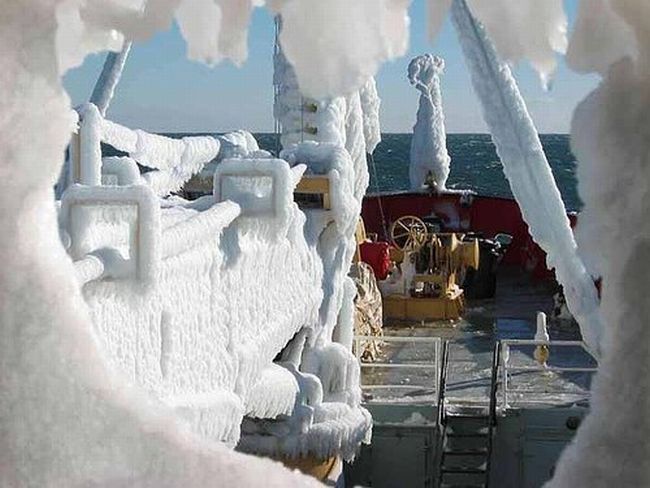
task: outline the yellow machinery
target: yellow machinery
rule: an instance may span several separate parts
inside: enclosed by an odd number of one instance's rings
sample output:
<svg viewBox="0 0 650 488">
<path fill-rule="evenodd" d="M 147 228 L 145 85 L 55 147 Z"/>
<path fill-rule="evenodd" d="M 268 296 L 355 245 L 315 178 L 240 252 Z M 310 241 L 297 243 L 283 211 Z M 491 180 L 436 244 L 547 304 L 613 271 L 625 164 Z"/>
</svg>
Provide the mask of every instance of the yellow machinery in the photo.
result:
<svg viewBox="0 0 650 488">
<path fill-rule="evenodd" d="M 459 318 L 464 309 L 463 289 L 459 287 L 460 278 L 469 266 L 477 270 L 479 263 L 479 248 L 477 239 L 465 240 L 463 234 L 430 232 L 422 220 L 414 216 L 403 216 L 391 225 L 391 240 L 396 249 L 393 255 L 397 265 L 401 267 L 400 284 L 383 297 L 384 309 L 384 316 L 397 319 L 418 320 L 439 320 Z"/>
</svg>

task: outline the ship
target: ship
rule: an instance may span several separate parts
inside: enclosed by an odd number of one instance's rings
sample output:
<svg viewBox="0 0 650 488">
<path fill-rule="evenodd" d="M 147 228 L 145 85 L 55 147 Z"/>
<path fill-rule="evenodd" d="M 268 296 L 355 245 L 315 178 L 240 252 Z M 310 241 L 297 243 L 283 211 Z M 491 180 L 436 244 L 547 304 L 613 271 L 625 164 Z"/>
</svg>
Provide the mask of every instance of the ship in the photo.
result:
<svg viewBox="0 0 650 488">
<path fill-rule="evenodd" d="M 199 486 L 214 482 L 245 485 L 266 480 L 270 486 L 317 485 L 314 478 L 334 486 L 413 487 L 539 487 L 567 469 L 568 460 L 586 460 L 576 446 L 593 414 L 596 385 L 605 362 L 599 278 L 579 255 L 572 229 L 584 216 L 567 213 L 513 74 L 466 1 L 453 0 L 450 14 L 514 198 L 501 198 L 446 188 L 451 161 L 447 153 L 440 81 L 445 62 L 430 53 L 410 62 L 407 79 L 421 94 L 412 144 L 409 191 L 367 194 L 373 153 L 381 137 L 377 85 L 367 71 L 345 95 L 319 97 L 302 89 L 301 62 L 293 62 L 282 35 L 299 37 L 290 7 L 277 16 L 274 61 L 274 113 L 280 152 L 267 151 L 244 129 L 216 136 L 170 137 L 128 127 L 108 119 L 107 110 L 129 54 L 130 41 L 108 57 L 90 100 L 73 111 L 57 111 L 57 103 L 39 105 L 73 127 L 57 186 L 36 170 L 32 205 L 25 205 L 24 227 L 54 246 L 50 251 L 23 232 L 8 233 L 16 241 L 17 283 L 7 296 L 23 297 L 25 305 L 7 309 L 0 426 L 10 442 L 0 455 L 0 481 L 9 486 Z M 82 15 L 68 3 L 57 15 L 70 22 L 69 35 L 97 34 L 92 41 L 115 48 L 115 28 L 138 30 L 122 4 L 99 22 L 92 7 Z M 142 9 L 144 32 L 175 14 L 183 30 L 192 33 L 195 11 L 184 3 L 177 10 Z M 64 66 L 79 54 L 61 37 L 40 35 L 70 57 L 56 60 Z M 47 65 L 36 79 L 35 99 L 47 98 Z M 629 468 L 629 479 L 643 480 L 642 467 Z M 201 43 L 189 33 L 194 57 Z M 21 18 L 20 33 L 29 31 L 27 18 Z M 16 189 L 33 187 L 16 177 Z"/>
</svg>

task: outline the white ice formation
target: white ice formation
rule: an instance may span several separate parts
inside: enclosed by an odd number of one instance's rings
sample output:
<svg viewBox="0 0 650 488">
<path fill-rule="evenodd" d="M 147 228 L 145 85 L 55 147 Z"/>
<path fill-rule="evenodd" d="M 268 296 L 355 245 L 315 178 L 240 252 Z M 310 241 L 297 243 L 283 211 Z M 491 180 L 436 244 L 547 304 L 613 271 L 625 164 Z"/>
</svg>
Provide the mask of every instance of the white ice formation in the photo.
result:
<svg viewBox="0 0 650 488">
<path fill-rule="evenodd" d="M 538 135 L 509 67 L 498 56 L 483 27 L 472 16 L 464 0 L 454 0 L 452 7 L 452 17 L 472 78 L 472 83 L 482 105 L 484 118 L 489 128 L 506 176 L 533 239 L 546 253 L 547 266 L 555 271 L 558 282 L 563 286 L 569 308 L 580 325 L 583 338 L 593 351 L 598 351 L 602 328 L 597 291 L 592 277 L 587 271 L 580 257 L 564 204 L 545 155 Z"/>
<path fill-rule="evenodd" d="M 166 314 L 130 333 L 136 339 L 109 356 L 104 345 L 118 341 L 93 327 L 85 288 L 110 285 L 95 278 L 82 289 L 78 280 L 97 277 L 102 263 L 119 276 L 123 261 L 139 258 L 121 253 L 134 248 L 128 240 L 115 240 L 119 255 L 99 248 L 78 271 L 63 247 L 72 245 L 71 238 L 59 233 L 52 187 L 61 168 L 64 151 L 77 122 L 61 86 L 60 76 L 91 52 L 121 48 L 125 40 L 141 40 L 168 26 L 176 14 L 193 56 L 214 62 L 226 56 L 241 60 L 251 1 L 163 0 L 73 0 L 5 0 L 0 19 L 0 89 L 8 96 L 0 97 L 0 229 L 0 258 L 4 267 L 0 283 L 0 486 L 120 486 L 159 487 L 224 485 L 235 486 L 317 486 L 313 480 L 288 472 L 275 463 L 236 454 L 191 432 L 169 406 L 197 425 L 196 412 L 216 408 L 212 396 L 170 395 L 162 405 L 146 388 L 192 388 L 192 382 L 163 382 L 163 375 L 179 379 L 178 357 L 164 352 L 187 346 Z M 602 313 L 605 321 L 600 371 L 594 382 L 591 411 L 558 465 L 550 487 L 650 486 L 650 438 L 645 414 L 650 397 L 647 381 L 649 332 L 647 299 L 650 232 L 647 225 L 648 105 L 650 98 L 650 6 L 646 0 L 581 0 L 578 28 L 569 48 L 571 66 L 606 74 L 602 85 L 580 106 L 573 123 L 573 145 L 579 158 L 580 190 L 585 206 L 578 232 L 591 269 L 603 277 Z M 285 30 L 281 40 L 297 70 L 302 91 L 313 96 L 338 97 L 358 90 L 383 60 L 404 51 L 408 1 L 274 0 L 271 6 L 285 16 Z M 530 58 L 543 73 L 552 65 L 553 51 L 561 50 L 564 19 L 556 1 L 533 0 L 470 3 L 508 61 L 519 55 Z M 174 198 L 163 204 L 141 188 L 129 195 L 133 202 L 156 202 L 161 224 L 159 236 L 154 225 L 145 226 L 176 259 L 205 259 L 206 254 L 183 247 L 184 229 L 200 234 L 205 224 L 220 226 L 237 207 L 216 205 L 211 195 L 189 205 Z M 290 377 L 272 365 L 257 371 L 259 379 L 275 378 L 277 390 L 288 390 L 302 384 L 300 399 L 354 400 L 335 386 L 348 384 L 345 354 L 340 355 L 337 374 L 323 374 L 327 386 L 293 367 L 303 348 L 286 349 Z M 285 397 L 258 409 L 249 402 L 265 394 L 263 386 L 243 382 L 219 396 L 224 417 L 248 410 L 252 417 L 289 409 Z M 228 249 L 229 266 L 235 266 L 259 245 L 252 236 L 240 239 L 234 228 L 218 237 L 212 230 L 205 230 Z M 97 212 L 79 209 L 79 217 L 101 217 L 107 224 L 87 237 L 98 240 L 119 238 L 129 226 L 114 225 L 118 218 L 133 217 L 133 211 Z M 250 379 L 260 364 L 227 340 L 228 354 L 213 361 L 241 359 Z M 341 348 L 324 345 L 319 357 L 338 357 Z M 317 419 L 316 410 L 298 408 L 298 419 Z M 141 350 L 148 366 L 128 361 Z M 332 401 L 333 408 L 321 408 L 334 416 L 342 401 Z M 318 359 L 311 358 L 309 370 L 322 371 Z M 429 0 L 433 5 L 445 7 L 449 0 Z M 156 293 L 155 288 L 141 287 L 137 293 Z M 113 277 L 114 288 L 127 284 Z M 203 304 L 192 316 L 207 313 Z M 291 169 L 292 181 L 303 168 Z M 221 429 L 217 421 L 206 432 Z M 159 314 L 154 308 L 137 313 Z M 144 388 L 135 379 L 148 378 Z M 235 310 L 242 322 L 250 318 Z M 289 233 L 280 246 L 292 242 Z M 161 239 L 164 227 L 170 239 Z M 248 391 L 245 400 L 236 391 Z"/>
<path fill-rule="evenodd" d="M 379 115 L 380 111 L 380 99 L 378 95 L 376 83 L 374 77 L 370 77 L 359 92 L 362 112 L 363 116 L 364 136 L 367 154 L 372 154 L 381 140 L 381 131 Z"/>
<path fill-rule="evenodd" d="M 256 389 L 258 380 L 272 378 L 285 393 L 297 384 L 271 362 L 276 353 L 298 328 L 318 326 L 318 307 L 322 290 L 318 250 L 306 242 L 301 222 L 305 216 L 292 204 L 279 210 L 286 218 L 284 231 L 259 229 L 244 216 L 229 224 L 240 210 L 236 204 L 200 201 L 191 204 L 172 199 L 163 205 L 146 184 L 115 186 L 130 176 L 134 158 L 111 162 L 111 186 L 101 186 L 103 164 L 98 144 L 109 132 L 96 110 L 82 119 L 99 130 L 86 132 L 79 141 L 85 187 L 69 187 L 63 233 L 59 234 L 52 188 L 76 120 L 61 87 L 60 73 L 80 62 L 89 51 L 121 46 L 124 38 L 142 38 L 170 24 L 176 2 L 149 2 L 143 10 L 140 1 L 62 2 L 4 2 L 0 31 L 0 63 L 6 71 L 1 87 L 14 95 L 1 100 L 0 142 L 6 151 L 2 164 L 1 225 L 9 232 L 0 243 L 0 255 L 6 264 L 0 280 L 0 345 L 0 431 L 0 486 L 35 486 L 136 485 L 142 487 L 207 486 L 217 480 L 225 486 L 253 486 L 263 480 L 267 486 L 317 485 L 309 479 L 286 471 L 277 464 L 236 454 L 206 439 L 237 440 L 238 420 L 245 413 L 268 415 L 287 411 L 287 399 L 268 398 Z M 349 398 L 348 403 L 324 402 L 312 424 L 335 440 L 335 452 L 351 456 L 358 438 L 366 435 L 370 420 L 354 407 L 354 374 L 348 382 L 324 385 L 327 392 L 350 391 L 351 395 L 329 396 L 332 400 Z M 170 172 L 189 152 L 207 157 L 212 143 L 172 142 L 113 127 L 112 137 L 121 140 L 141 158 Z M 279 162 L 275 171 L 286 196 L 296 182 L 295 173 Z M 351 416 L 338 437 L 331 436 L 332 419 L 344 414 L 346 407 Z M 311 450 L 322 439 L 315 432 L 300 450 Z M 334 378 L 346 377 L 350 362 L 344 358 Z M 195 270 L 191 279 L 183 281 L 178 269 Z M 253 288 L 235 296 L 242 282 Z M 250 405 L 255 395 L 269 402 Z M 211 326 L 215 315 L 225 327 Z M 173 310 L 165 309 L 168 302 L 181 305 Z M 64 246 L 79 260 L 75 266 Z M 287 277 L 285 285 L 276 286 L 281 275 Z M 185 32 L 203 27 L 185 24 Z M 232 179 L 236 196 L 239 176 Z M 121 162 L 130 169 L 116 171 Z M 173 152 L 174 159 L 158 158 Z M 272 270 L 260 277 L 258 269 Z M 362 426 L 351 433 L 349 425 Z"/>
<path fill-rule="evenodd" d="M 407 48 L 409 20 L 407 11 L 411 0 L 357 0 L 353 2 L 346 0 L 271 0 L 270 5 L 282 18 L 283 27 L 280 36 L 280 43 L 287 58 L 296 71 L 302 93 L 309 97 L 320 99 L 346 94 L 360 89 L 384 61 L 403 55 Z M 319 60 L 328 60 L 324 64 Z"/>
<path fill-rule="evenodd" d="M 78 181 L 85 184 L 96 185 L 100 183 L 102 168 L 100 141 L 107 143 L 116 149 L 125 152 L 138 163 L 152 170 L 141 176 L 157 195 L 164 196 L 177 191 L 195 174 L 201 171 L 206 164 L 218 156 L 220 149 L 219 139 L 207 136 L 176 139 L 148 133 L 141 130 L 132 130 L 103 118 L 96 107 L 92 103 L 80 108 L 80 150 L 78 155 L 73 154 L 69 170 L 73 173 L 78 170 L 81 178 L 76 179 L 74 174 L 68 175 L 68 181 Z M 86 176 L 86 172 L 93 173 Z"/>
<path fill-rule="evenodd" d="M 603 279 L 601 309 L 605 324 L 599 373 L 592 384 L 591 413 L 582 424 L 572 445 L 566 449 L 548 486 L 561 488 L 566 487 L 650 486 L 650 427 L 647 418 L 650 402 L 650 353 L 649 303 L 644 292 L 649 286 L 650 246 L 650 228 L 647 217 L 650 207 L 647 195 L 650 184 L 650 111 L 650 4 L 643 0 L 629 1 L 611 0 L 607 2 L 583 2 L 578 23 L 581 27 L 570 42 L 581 48 L 569 51 L 580 55 L 582 71 L 607 71 L 599 87 L 584 100 L 575 111 L 572 126 L 572 147 L 578 159 L 579 192 L 584 203 L 577 231 L 578 241 L 587 261 Z M 633 57 L 624 59 L 614 55 L 614 46 L 601 41 L 626 39 L 630 32 L 636 41 L 632 44 Z M 596 15 L 606 7 L 612 14 L 605 23 Z M 620 57 L 630 52 L 630 44 L 618 45 Z M 608 70 L 603 70 L 601 52 L 612 63 Z"/>
<path fill-rule="evenodd" d="M 364 195 L 369 182 L 367 163 L 367 153 L 372 153 L 381 139 L 379 120 L 379 112 L 380 100 L 377 94 L 375 79 L 367 78 L 360 90 L 354 90 L 343 96 L 316 99 L 306 96 L 299 85 L 294 67 L 286 59 L 283 48 L 279 48 L 275 55 L 274 62 L 274 83 L 277 91 L 274 107 L 274 114 L 281 126 L 281 143 L 286 150 L 296 144 L 308 141 L 338 145 L 345 148 L 352 159 L 354 171 L 354 193 L 359 201 Z"/>
<path fill-rule="evenodd" d="M 548 84 L 556 68 L 556 54 L 565 52 L 567 47 L 567 19 L 564 12 L 562 0 L 516 0 L 492 0 L 488 2 L 481 0 L 467 0 L 467 4 L 475 18 L 483 25 L 502 58 L 508 62 L 515 62 L 526 58 L 538 72 L 543 83 Z M 430 37 L 434 38 L 442 24 L 445 14 L 452 4 L 454 0 L 428 0 Z"/>
<path fill-rule="evenodd" d="M 410 162 L 409 173 L 411 188 L 418 189 L 422 188 L 430 172 L 438 190 L 445 190 L 450 168 L 450 157 L 447 151 L 445 126 L 440 81 L 440 76 L 444 69 L 444 60 L 429 53 L 412 59 L 408 67 L 408 77 L 411 84 L 420 92 L 419 105 L 416 122 L 413 128 L 413 134 L 410 151 Z"/>
</svg>

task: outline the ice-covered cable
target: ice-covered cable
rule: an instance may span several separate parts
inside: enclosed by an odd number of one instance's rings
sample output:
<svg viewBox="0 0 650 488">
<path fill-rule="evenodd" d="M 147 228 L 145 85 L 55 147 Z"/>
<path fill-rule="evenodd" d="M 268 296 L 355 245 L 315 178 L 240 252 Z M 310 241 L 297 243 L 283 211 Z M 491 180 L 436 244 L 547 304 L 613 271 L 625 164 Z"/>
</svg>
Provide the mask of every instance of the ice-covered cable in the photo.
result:
<svg viewBox="0 0 650 488">
<path fill-rule="evenodd" d="M 602 326 L 598 300 L 595 286 L 580 257 L 561 196 L 554 179 L 536 130 L 508 65 L 500 60 L 484 29 L 472 16 L 464 0 L 454 0 L 452 7 L 452 17 L 471 75 L 473 86 L 481 102 L 484 117 L 489 127 L 507 178 L 534 240 L 547 254 L 547 265 L 555 270 L 558 281 L 564 288 L 568 306 L 579 324 L 585 342 L 594 350 L 598 350 Z"/>
<path fill-rule="evenodd" d="M 408 67 L 408 77 L 411 84 L 420 92 L 419 105 L 416 122 L 413 128 L 413 137 L 411 142 L 409 175 L 411 188 L 421 188 L 425 182 L 430 171 L 435 181 L 438 190 L 444 190 L 450 169 L 450 157 L 447 151 L 446 142 L 446 134 L 440 84 L 440 75 L 444 69 L 444 59 L 428 54 L 413 58 Z"/>
</svg>

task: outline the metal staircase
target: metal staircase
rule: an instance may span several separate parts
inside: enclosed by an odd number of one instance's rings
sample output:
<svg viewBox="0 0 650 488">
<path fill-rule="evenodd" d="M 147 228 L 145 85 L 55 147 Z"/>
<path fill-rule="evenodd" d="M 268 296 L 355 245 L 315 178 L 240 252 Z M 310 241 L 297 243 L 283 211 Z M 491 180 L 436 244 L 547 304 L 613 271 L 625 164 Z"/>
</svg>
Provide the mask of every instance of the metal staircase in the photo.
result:
<svg viewBox="0 0 650 488">
<path fill-rule="evenodd" d="M 497 342 L 493 352 L 490 391 L 490 400 L 488 408 L 481 407 L 472 409 L 464 408 L 462 413 L 449 412 L 445 401 L 445 396 L 449 359 L 449 344 L 445 343 L 443 349 L 439 396 L 439 424 L 441 429 L 438 464 L 438 488 L 450 488 L 489 487 L 490 469 L 494 429 L 496 425 L 496 398 L 498 375 L 498 364 L 500 353 L 500 343 Z"/>
</svg>

